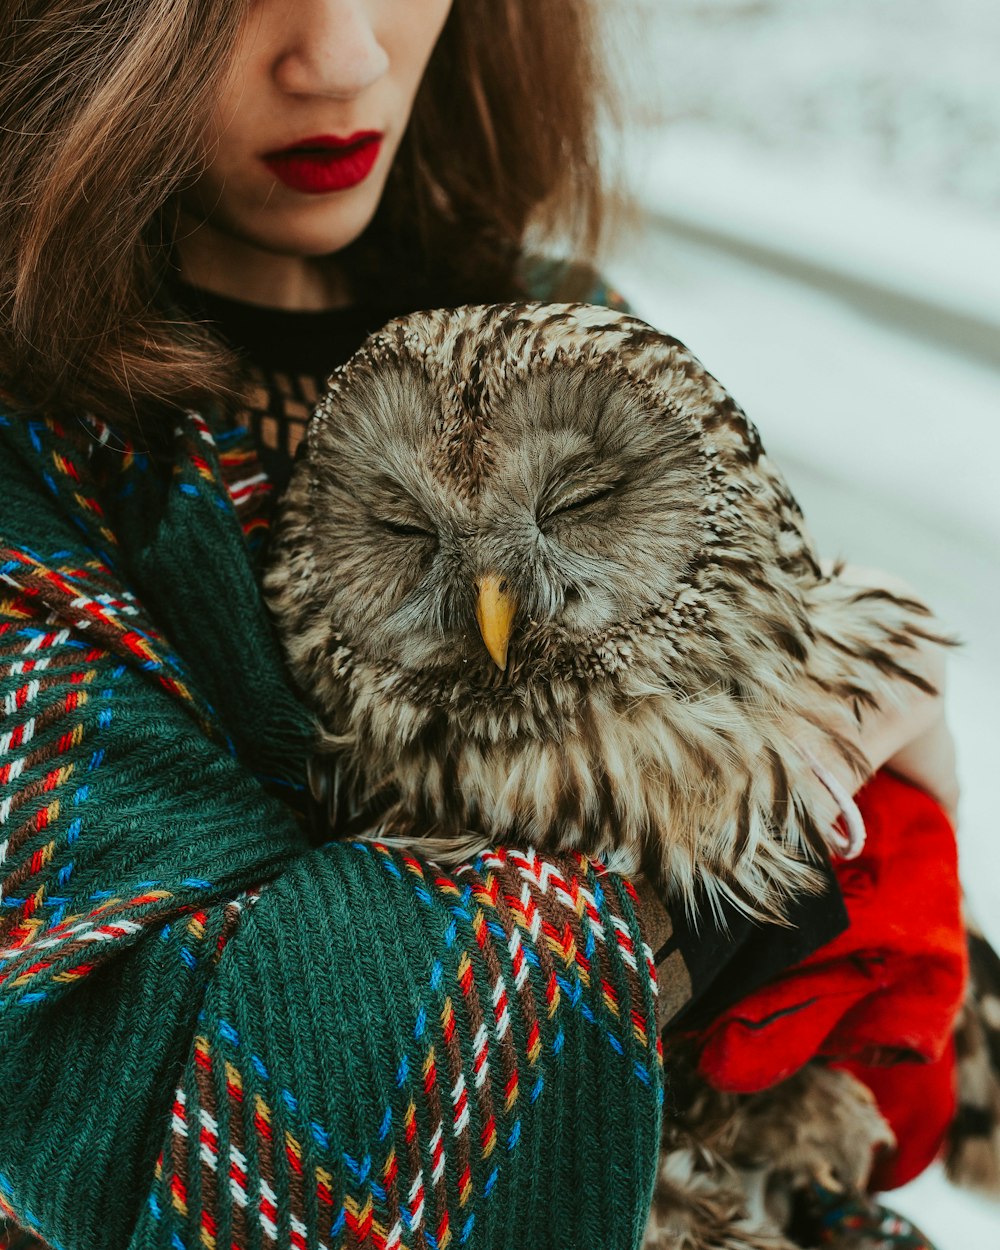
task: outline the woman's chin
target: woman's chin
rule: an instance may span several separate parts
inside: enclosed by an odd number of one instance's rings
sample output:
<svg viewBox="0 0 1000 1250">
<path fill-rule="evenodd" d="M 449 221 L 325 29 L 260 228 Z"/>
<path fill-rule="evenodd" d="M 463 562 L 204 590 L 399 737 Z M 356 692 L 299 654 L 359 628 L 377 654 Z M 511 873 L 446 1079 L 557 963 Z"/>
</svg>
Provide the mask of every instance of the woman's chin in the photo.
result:
<svg viewBox="0 0 1000 1250">
<path fill-rule="evenodd" d="M 241 233 L 245 241 L 263 250 L 277 255 L 319 258 L 340 251 L 356 241 L 372 220 L 377 204 L 377 197 L 351 197 L 350 192 L 338 192 L 327 196 L 313 197 L 297 194 L 294 199 L 305 203 L 295 203 L 282 210 L 276 210 L 272 203 L 267 209 L 267 223 L 248 221 Z"/>
<path fill-rule="evenodd" d="M 341 191 L 315 195 L 294 191 L 275 181 L 266 194 L 242 197 L 237 203 L 234 196 L 218 195 L 210 207 L 201 202 L 203 197 L 182 199 L 183 217 L 179 240 L 182 251 L 206 250 L 217 259 L 220 252 L 241 245 L 272 256 L 317 258 L 338 252 L 357 240 L 370 223 L 375 213 L 382 188 L 365 184 Z"/>
</svg>

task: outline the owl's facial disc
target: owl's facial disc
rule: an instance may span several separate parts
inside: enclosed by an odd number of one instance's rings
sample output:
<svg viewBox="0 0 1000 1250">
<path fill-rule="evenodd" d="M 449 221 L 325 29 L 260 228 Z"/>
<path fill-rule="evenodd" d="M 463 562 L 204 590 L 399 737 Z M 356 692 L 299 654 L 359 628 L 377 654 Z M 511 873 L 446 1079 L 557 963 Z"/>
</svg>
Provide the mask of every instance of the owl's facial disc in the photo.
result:
<svg viewBox="0 0 1000 1250">
<path fill-rule="evenodd" d="M 415 701 L 432 697 L 451 708 L 514 704 L 547 687 L 555 673 L 599 673 L 608 639 L 637 629 L 654 606 L 670 599 L 694 546 L 698 498 L 687 428 L 636 384 L 574 367 L 541 371 L 529 380 L 513 377 L 473 404 L 463 375 L 445 373 L 431 385 L 421 367 L 405 361 L 351 378 L 339 398 L 335 417 L 312 431 L 324 452 L 315 458 L 310 495 L 316 547 L 324 553 L 324 575 L 317 609 L 358 656 L 365 656 Z"/>
</svg>

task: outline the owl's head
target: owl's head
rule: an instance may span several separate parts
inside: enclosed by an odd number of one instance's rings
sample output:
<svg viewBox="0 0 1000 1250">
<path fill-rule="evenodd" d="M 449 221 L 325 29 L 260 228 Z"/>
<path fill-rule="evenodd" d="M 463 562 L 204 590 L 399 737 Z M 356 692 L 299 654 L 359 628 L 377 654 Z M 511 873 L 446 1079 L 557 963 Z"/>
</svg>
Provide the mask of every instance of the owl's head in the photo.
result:
<svg viewBox="0 0 1000 1250">
<path fill-rule="evenodd" d="M 394 830 L 459 841 L 526 840 L 545 847 L 632 851 L 684 890 L 701 880 L 753 910 L 767 891 L 809 884 L 809 846 L 837 813 L 798 749 L 823 734 L 837 735 L 837 699 L 871 697 L 873 674 L 839 656 L 843 627 L 832 646 L 821 647 L 815 615 L 826 588 L 793 498 L 765 458 L 756 432 L 727 393 L 680 344 L 631 316 L 588 306 L 527 304 L 421 313 L 389 324 L 335 375 L 310 424 L 277 529 L 266 587 L 295 676 L 317 713 L 340 788 L 359 806 L 370 791 L 390 783 L 400 797 L 391 817 Z"/>
</svg>

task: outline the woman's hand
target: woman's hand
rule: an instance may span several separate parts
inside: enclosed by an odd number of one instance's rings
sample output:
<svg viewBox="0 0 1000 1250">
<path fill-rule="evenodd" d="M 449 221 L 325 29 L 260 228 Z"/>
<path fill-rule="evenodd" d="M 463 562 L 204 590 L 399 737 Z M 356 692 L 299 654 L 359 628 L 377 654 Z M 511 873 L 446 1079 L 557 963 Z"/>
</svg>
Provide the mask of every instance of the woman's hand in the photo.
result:
<svg viewBox="0 0 1000 1250">
<path fill-rule="evenodd" d="M 907 682 L 899 681 L 896 698 L 892 704 L 863 711 L 855 740 L 874 771 L 884 766 L 930 793 L 942 806 L 954 825 L 956 820 L 959 792 L 953 739 L 945 721 L 944 692 L 946 673 L 946 649 L 941 645 L 917 639 L 918 646 L 907 658 L 907 666 L 926 680 L 936 693 L 930 694 Z M 919 597 L 907 583 L 887 573 L 859 566 L 848 565 L 839 567 L 838 578 L 849 585 L 882 588 L 903 596 Z M 854 788 L 856 780 L 845 776 L 846 764 L 833 758 L 823 761 L 848 788 Z M 824 572 L 833 573 L 833 562 L 824 562 Z"/>
</svg>

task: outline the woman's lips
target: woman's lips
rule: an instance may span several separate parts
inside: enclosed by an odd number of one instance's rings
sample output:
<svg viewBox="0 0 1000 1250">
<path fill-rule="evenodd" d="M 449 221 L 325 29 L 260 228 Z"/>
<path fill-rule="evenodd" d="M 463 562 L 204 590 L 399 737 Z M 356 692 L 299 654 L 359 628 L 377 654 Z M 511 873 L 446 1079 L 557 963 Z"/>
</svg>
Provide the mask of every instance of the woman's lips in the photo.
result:
<svg viewBox="0 0 1000 1250">
<path fill-rule="evenodd" d="M 354 187 L 367 177 L 378 157 L 382 139 L 381 132 L 359 132 L 348 137 L 332 136 L 317 136 L 301 140 L 285 149 L 265 155 L 262 159 L 269 169 L 288 187 L 307 194 L 322 194 Z"/>
</svg>

